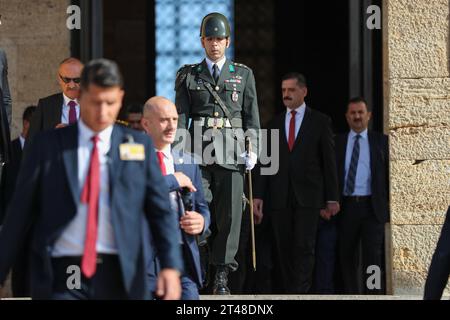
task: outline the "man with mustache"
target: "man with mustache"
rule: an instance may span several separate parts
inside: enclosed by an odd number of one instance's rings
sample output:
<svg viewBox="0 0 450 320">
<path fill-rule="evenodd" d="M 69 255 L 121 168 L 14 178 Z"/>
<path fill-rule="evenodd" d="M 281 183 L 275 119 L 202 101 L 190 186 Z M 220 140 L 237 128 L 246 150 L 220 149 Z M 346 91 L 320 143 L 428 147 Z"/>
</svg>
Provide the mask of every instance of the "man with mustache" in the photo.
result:
<svg viewBox="0 0 450 320">
<path fill-rule="evenodd" d="M 77 122 L 80 115 L 80 109 L 78 101 L 80 90 L 80 77 L 83 67 L 82 62 L 75 58 L 70 57 L 61 62 L 58 69 L 57 77 L 61 92 L 41 99 L 39 101 L 29 129 L 29 136 L 26 144 L 28 145 L 36 134 L 41 131 L 56 128 L 60 128 Z"/>
<path fill-rule="evenodd" d="M 347 107 L 346 118 L 350 129 L 349 133 L 336 136 L 336 154 L 340 194 L 342 209 L 339 219 L 338 231 L 340 264 L 345 294 L 383 294 L 384 284 L 379 281 L 380 286 L 367 286 L 367 278 L 373 275 L 373 271 L 368 272 L 368 267 L 377 266 L 382 273 L 384 271 L 383 258 L 384 225 L 389 221 L 389 163 L 388 140 L 386 135 L 368 130 L 371 112 L 364 98 L 357 97 L 350 100 Z M 360 243 L 362 256 L 362 274 L 358 272 L 358 254 Z"/>
<path fill-rule="evenodd" d="M 199 249 L 197 243 L 197 237 L 203 234 L 208 230 L 210 222 L 210 215 L 207 203 L 204 198 L 200 169 L 197 164 L 194 164 L 190 156 L 186 154 L 173 152 L 171 145 L 175 140 L 178 118 L 176 107 L 171 101 L 163 97 L 152 97 L 144 105 L 142 121 L 142 125 L 146 133 L 152 138 L 162 173 L 169 187 L 171 208 L 179 220 L 180 225 L 179 242 L 182 249 L 184 264 L 184 271 L 181 278 L 182 292 L 181 300 L 199 300 L 199 288 L 203 286 Z M 150 259 L 150 265 L 148 273 L 152 290 L 156 282 L 156 276 L 159 271 L 159 259 Z"/>
<path fill-rule="evenodd" d="M 323 114 L 306 106 L 304 99 L 308 92 L 305 77 L 301 74 L 293 72 L 285 75 L 282 79 L 282 95 L 286 111 L 275 117 L 268 127 L 270 134 L 278 132 L 279 140 L 276 146 L 269 145 L 261 147 L 269 149 L 262 154 L 270 154 L 273 158 L 277 146 L 279 150 L 279 169 L 277 173 L 270 176 L 259 174 L 254 185 L 254 212 L 256 224 L 264 219 L 269 216 L 273 230 L 276 256 L 274 262 L 279 279 L 274 279 L 275 293 L 292 294 L 307 294 L 312 284 L 315 253 L 315 244 L 319 215 L 328 217 L 336 215 L 339 211 L 337 178 L 333 139 L 330 119 Z"/>
</svg>

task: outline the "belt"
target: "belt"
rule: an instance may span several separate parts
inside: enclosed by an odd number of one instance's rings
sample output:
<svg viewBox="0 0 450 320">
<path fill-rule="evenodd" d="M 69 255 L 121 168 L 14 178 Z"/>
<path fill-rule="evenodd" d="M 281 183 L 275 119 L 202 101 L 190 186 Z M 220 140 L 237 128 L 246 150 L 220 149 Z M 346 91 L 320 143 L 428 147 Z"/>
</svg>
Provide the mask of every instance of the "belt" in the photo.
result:
<svg viewBox="0 0 450 320">
<path fill-rule="evenodd" d="M 204 117 L 193 117 L 194 125 L 196 125 L 208 128 L 214 128 L 218 129 L 225 128 L 241 128 L 242 126 L 242 119 L 239 118 L 235 118 L 231 119 L 231 121 L 227 118 Z"/>
<path fill-rule="evenodd" d="M 52 261 L 66 264 L 81 265 L 82 257 L 80 256 L 63 256 L 61 257 L 54 257 L 53 256 Z M 116 254 L 97 254 L 96 260 L 97 264 L 102 264 L 108 262 L 114 261 L 118 261 L 118 255 Z"/>
<path fill-rule="evenodd" d="M 354 202 L 358 203 L 363 202 L 367 202 L 371 200 L 371 196 L 370 195 L 368 196 L 344 196 L 343 199 L 344 201 L 349 202 Z"/>
</svg>

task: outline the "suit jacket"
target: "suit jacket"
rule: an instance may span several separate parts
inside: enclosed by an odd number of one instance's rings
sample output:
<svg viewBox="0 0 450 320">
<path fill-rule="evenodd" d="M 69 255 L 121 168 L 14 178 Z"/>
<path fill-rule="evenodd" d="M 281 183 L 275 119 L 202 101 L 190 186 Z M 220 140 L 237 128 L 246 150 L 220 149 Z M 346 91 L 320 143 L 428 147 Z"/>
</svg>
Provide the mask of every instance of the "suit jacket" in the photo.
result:
<svg viewBox="0 0 450 320">
<path fill-rule="evenodd" d="M 210 225 L 210 214 L 207 202 L 204 198 L 202 178 L 199 166 L 193 162 L 193 159 L 186 154 L 178 155 L 174 153 L 174 162 L 175 172 L 182 172 L 191 179 L 197 191 L 191 194 L 193 205 L 193 210 L 201 214 L 204 219 L 204 228 L 202 235 L 207 231 Z M 189 249 L 189 255 L 190 261 L 194 267 L 196 274 L 192 275 L 200 287 L 203 285 L 199 250 L 196 237 L 188 234 L 183 231 L 182 233 L 183 241 Z M 166 175 L 165 179 L 169 187 L 169 191 L 180 191 L 180 188 L 174 175 Z M 179 212 L 179 216 L 183 215 L 185 212 Z"/>
<path fill-rule="evenodd" d="M 269 125 L 269 138 L 273 133 L 278 132 L 278 140 L 276 145 L 271 145 L 270 141 L 263 147 L 262 154 L 270 154 L 272 159 L 277 156 L 275 147 L 279 148 L 278 156 L 279 164 L 278 172 L 271 176 L 258 174 L 255 178 L 254 197 L 263 199 L 266 194 L 267 198 L 265 208 L 278 209 L 286 209 L 288 204 L 288 189 L 290 184 L 300 207 L 322 208 L 326 205 L 326 201 L 339 201 L 333 138 L 331 128 L 331 121 L 327 116 L 306 106 L 305 114 L 292 151 L 289 151 L 288 143 L 286 138 L 285 121 L 286 112 L 284 112 L 274 118 Z"/>
<path fill-rule="evenodd" d="M 0 87 L 0 164 L 5 163 L 9 162 L 11 154 L 10 145 L 10 135 L 9 124 L 7 119 L 7 115 L 3 98 L 3 93 Z M 2 169 L 1 164 L 0 166 L 0 174 Z"/>
<path fill-rule="evenodd" d="M 436 249 L 433 256 L 425 285 L 424 298 L 426 300 L 436 300 L 441 299 L 444 290 L 448 281 L 450 274 L 450 206 L 447 212 L 446 217 Z"/>
<path fill-rule="evenodd" d="M 370 152 L 371 180 L 372 200 L 373 210 L 379 222 L 384 223 L 389 221 L 389 162 L 388 139 L 386 135 L 380 133 L 369 131 L 368 136 Z M 336 143 L 336 158 L 339 181 L 339 193 L 342 198 L 344 188 L 345 174 L 345 160 L 348 137 L 348 133 L 346 134 L 337 135 L 335 139 Z"/>
<path fill-rule="evenodd" d="M 8 80 L 8 66 L 7 61 L 6 54 L 3 49 L 0 48 L 0 89 L 3 93 L 2 101 L 3 103 L 3 107 L 5 110 L 8 121 L 8 123 L 11 123 L 12 107 L 12 102 L 11 97 Z"/>
<path fill-rule="evenodd" d="M 64 102 L 63 93 L 59 93 L 40 99 L 38 102 L 37 108 L 33 115 L 30 125 L 26 146 L 32 140 L 37 133 L 45 130 L 54 129 L 57 124 L 61 123 L 62 111 L 62 107 Z"/>
<path fill-rule="evenodd" d="M 0 226 L 3 221 L 3 216 L 10 201 L 12 197 L 20 167 L 21 163 L 22 155 L 22 148 L 20 138 L 14 139 L 11 144 L 11 160 L 4 166 L 4 170 L 1 177 L 0 188 Z"/>
<path fill-rule="evenodd" d="M 231 61 L 227 59 L 221 71 L 217 85 L 213 79 L 209 71 L 205 60 L 198 64 L 183 66 L 178 73 L 175 87 L 176 91 L 176 98 L 175 102 L 179 115 L 178 128 L 188 129 L 189 118 L 203 117 L 220 118 L 227 117 L 215 99 L 207 89 L 204 83 L 210 83 L 213 88 L 217 88 L 216 92 L 224 103 L 234 119 L 240 119 L 243 130 L 254 129 L 256 133 L 252 137 L 253 150 L 257 154 L 257 131 L 260 127 L 255 80 L 252 70 L 246 66 Z M 234 146 L 236 141 L 231 128 L 218 129 L 221 134 L 211 139 L 211 134 L 207 135 L 209 142 L 202 139 L 195 139 L 194 130 L 198 130 L 202 134 L 207 130 L 212 131 L 204 126 L 198 125 L 193 120 L 190 127 L 191 139 L 191 153 L 204 150 L 209 144 L 213 143 L 215 152 L 216 163 L 227 169 L 234 170 L 240 169 L 237 163 L 239 155 L 244 152 L 244 142 L 243 137 L 238 139 L 240 149 L 227 153 L 225 148 Z"/>
<path fill-rule="evenodd" d="M 37 135 L 30 146 L 30 152 L 25 154 L 19 175 L 16 189 L 0 234 L 0 284 L 4 281 L 29 232 L 31 237 L 29 254 L 30 268 L 31 294 L 33 298 L 46 299 L 51 296 L 53 279 L 51 263 L 51 251 L 53 245 L 68 224 L 76 215 L 81 192 L 78 180 L 78 125 L 73 125 L 62 129 L 43 132 Z M 131 299 L 148 298 L 148 290 L 146 286 L 142 226 L 147 221 L 153 234 L 163 268 L 168 267 L 182 270 L 181 250 L 172 235 L 177 232 L 178 224 L 175 216 L 169 209 L 168 191 L 158 165 L 153 144 L 149 138 L 133 130 L 115 125 L 112 132 L 109 167 L 110 212 L 125 289 Z M 135 142 L 144 145 L 147 158 L 143 161 L 125 161 L 120 159 L 119 146 L 131 136 Z"/>
</svg>

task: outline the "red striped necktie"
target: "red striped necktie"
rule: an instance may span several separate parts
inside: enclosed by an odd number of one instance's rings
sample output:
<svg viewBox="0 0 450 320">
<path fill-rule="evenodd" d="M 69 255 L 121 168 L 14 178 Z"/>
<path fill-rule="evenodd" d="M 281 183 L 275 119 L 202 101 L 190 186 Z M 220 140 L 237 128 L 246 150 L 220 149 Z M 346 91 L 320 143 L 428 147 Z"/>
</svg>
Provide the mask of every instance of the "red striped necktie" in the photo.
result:
<svg viewBox="0 0 450 320">
<path fill-rule="evenodd" d="M 291 116 L 289 128 L 289 133 L 288 140 L 289 150 L 292 151 L 295 141 L 295 117 L 297 112 L 294 110 L 292 111 L 291 112 Z"/>
</svg>

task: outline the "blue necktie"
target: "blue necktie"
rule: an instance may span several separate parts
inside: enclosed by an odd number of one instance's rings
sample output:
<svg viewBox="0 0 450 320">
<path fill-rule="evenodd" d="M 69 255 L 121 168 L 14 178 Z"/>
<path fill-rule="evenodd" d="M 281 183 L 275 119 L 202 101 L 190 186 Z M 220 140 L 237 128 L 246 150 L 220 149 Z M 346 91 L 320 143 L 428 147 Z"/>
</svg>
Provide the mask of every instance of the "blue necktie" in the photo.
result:
<svg viewBox="0 0 450 320">
<path fill-rule="evenodd" d="M 362 137 L 359 134 L 355 136 L 355 140 L 352 153 L 351 160 L 349 168 L 347 175 L 347 179 L 345 187 L 345 191 L 344 194 L 350 196 L 353 194 L 355 187 L 355 182 L 356 176 L 359 157 L 360 149 L 359 139 Z"/>
</svg>

